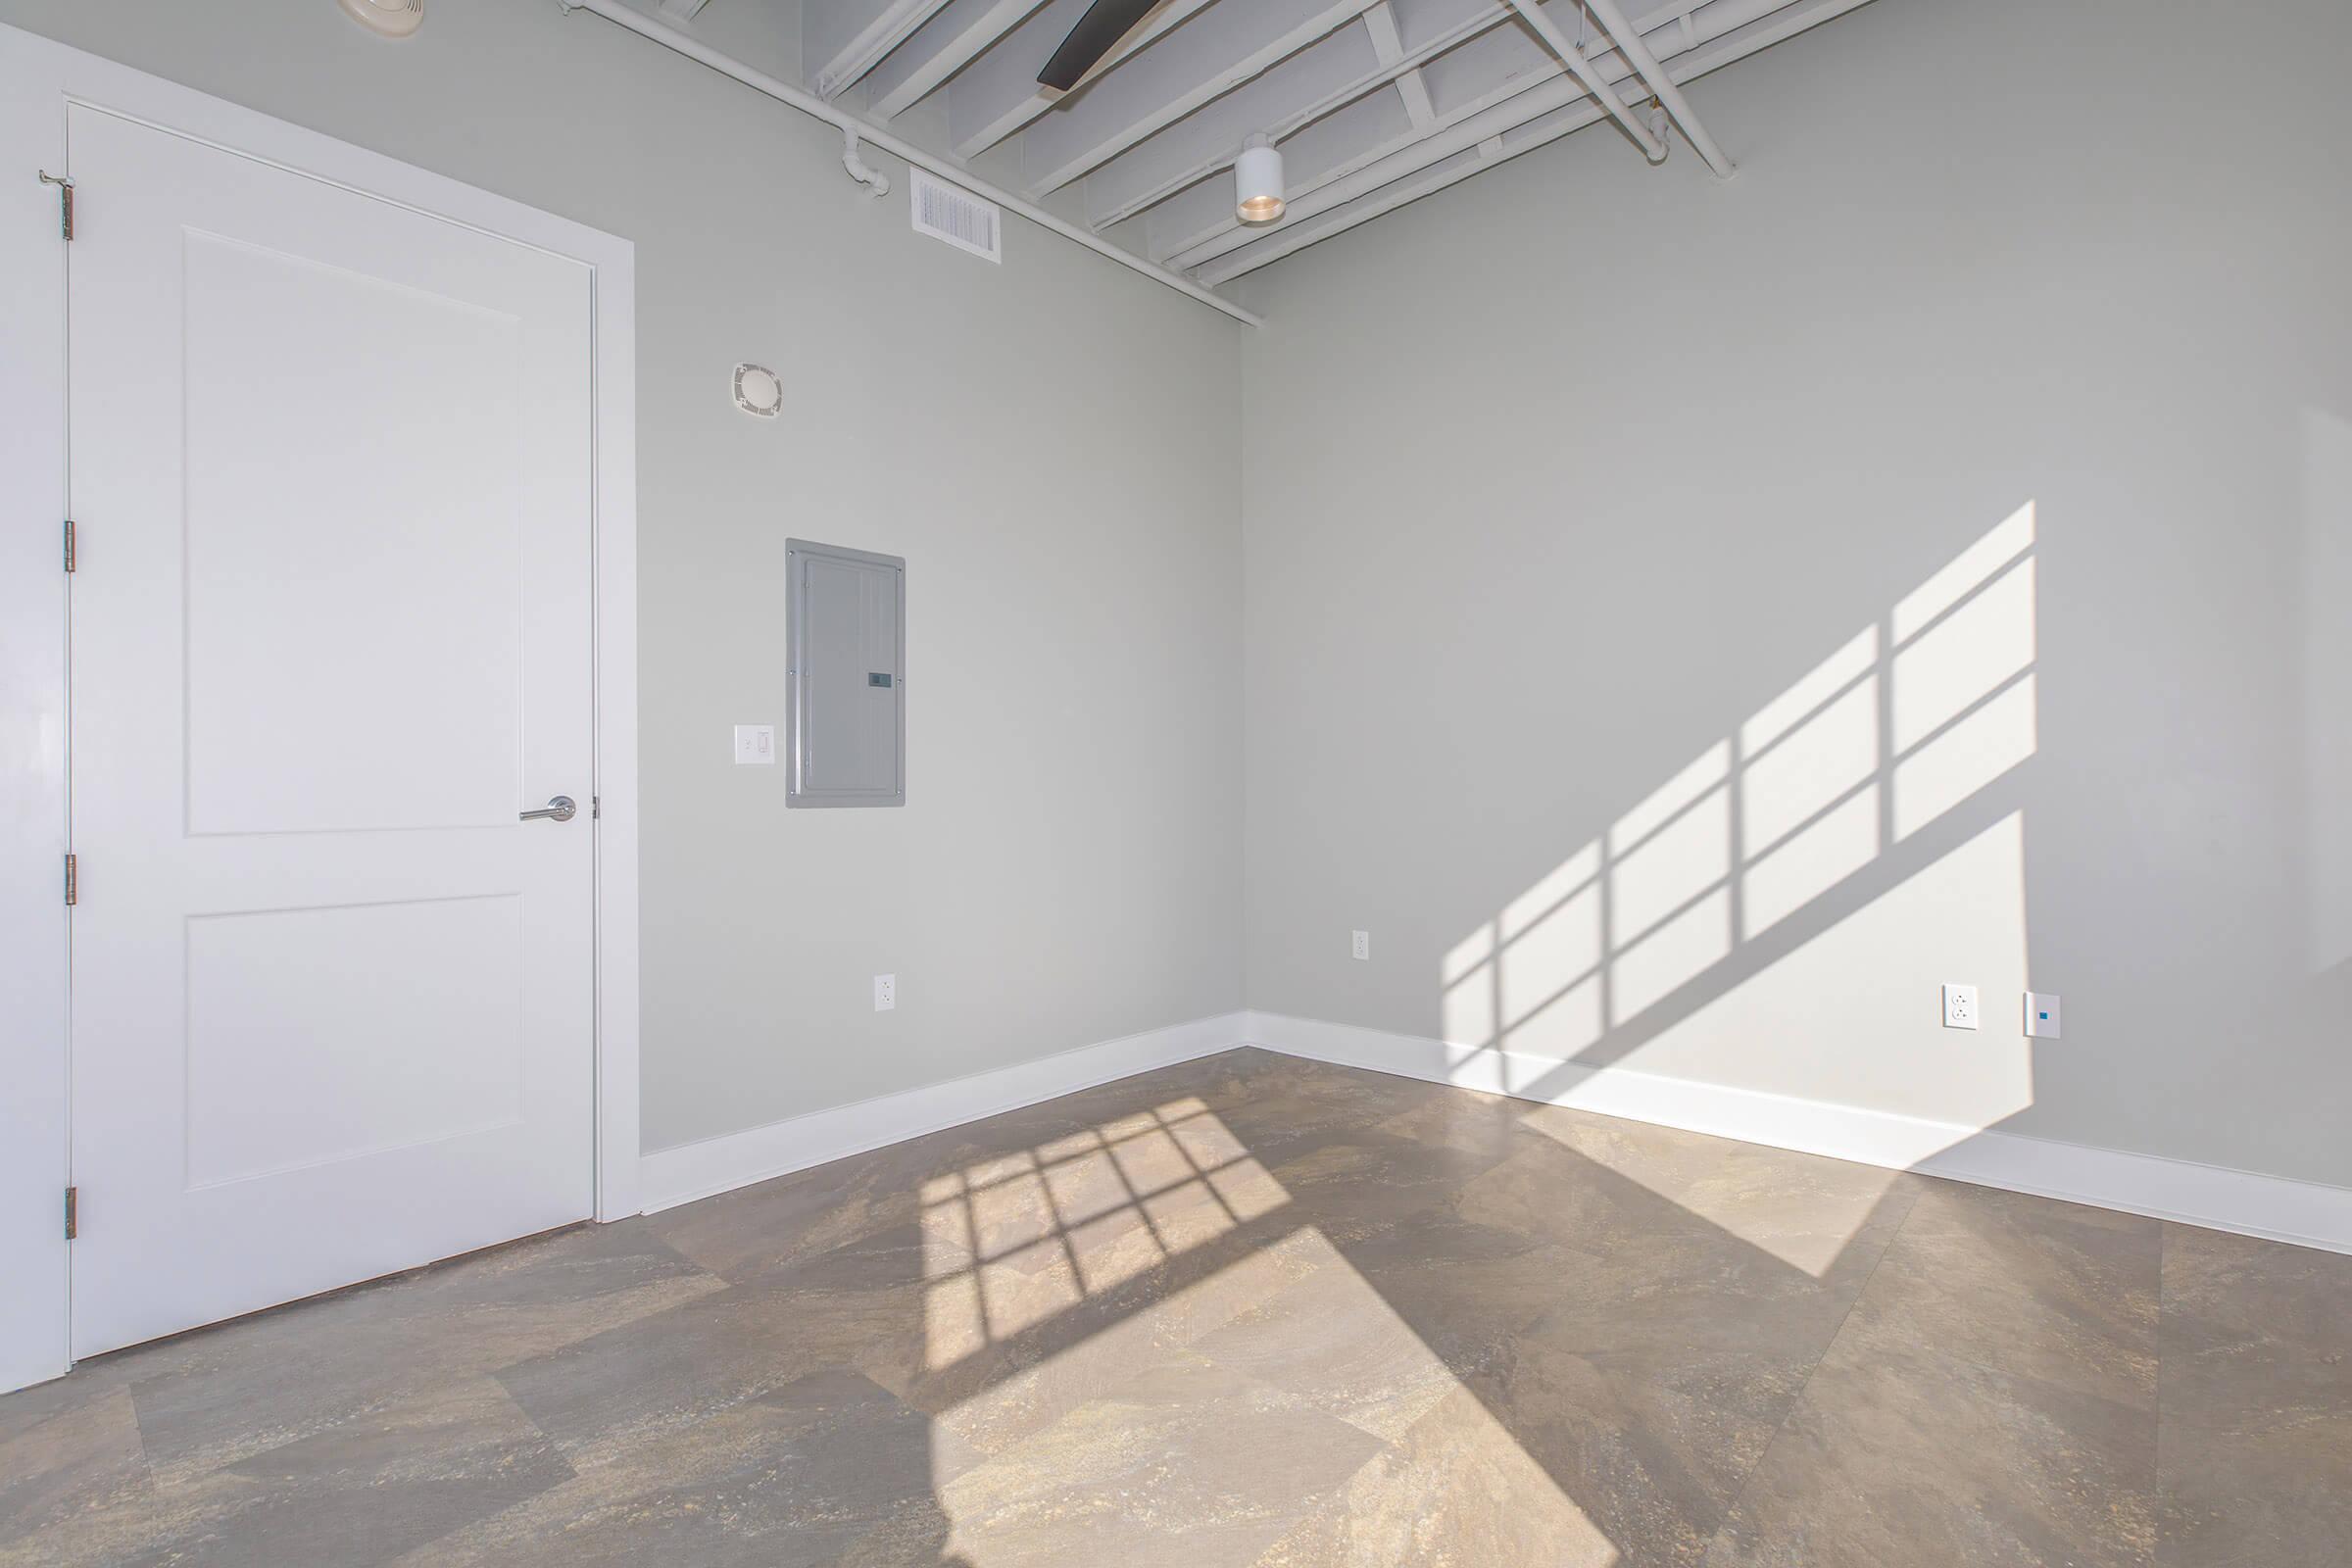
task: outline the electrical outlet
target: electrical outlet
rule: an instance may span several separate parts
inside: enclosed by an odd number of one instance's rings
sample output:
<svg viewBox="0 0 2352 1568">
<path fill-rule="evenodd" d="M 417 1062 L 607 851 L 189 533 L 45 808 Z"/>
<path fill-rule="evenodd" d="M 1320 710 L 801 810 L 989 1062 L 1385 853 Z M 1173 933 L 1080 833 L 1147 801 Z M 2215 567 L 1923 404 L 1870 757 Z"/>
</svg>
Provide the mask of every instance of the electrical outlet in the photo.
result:
<svg viewBox="0 0 2352 1568">
<path fill-rule="evenodd" d="M 873 982 L 874 1010 L 879 1011 L 895 1009 L 895 975 L 875 975 Z"/>
<path fill-rule="evenodd" d="M 1357 960 L 1368 960 L 1370 956 L 1370 941 L 1368 931 L 1357 930 L 1352 932 L 1351 943 L 1351 956 Z"/>
<path fill-rule="evenodd" d="M 2024 999 L 2024 1016 L 2025 1034 L 2030 1037 L 2057 1039 L 2061 1037 L 2061 1017 L 2060 999 L 2058 995 L 2027 992 Z"/>
<path fill-rule="evenodd" d="M 1947 1028 L 1974 1030 L 1979 1027 L 1978 988 L 1972 985 L 1947 983 L 1942 986 L 1942 1004 L 1943 1026 Z"/>
<path fill-rule="evenodd" d="M 737 765 L 772 765 L 775 761 L 774 726 L 740 724 L 734 727 L 734 760 Z"/>
</svg>

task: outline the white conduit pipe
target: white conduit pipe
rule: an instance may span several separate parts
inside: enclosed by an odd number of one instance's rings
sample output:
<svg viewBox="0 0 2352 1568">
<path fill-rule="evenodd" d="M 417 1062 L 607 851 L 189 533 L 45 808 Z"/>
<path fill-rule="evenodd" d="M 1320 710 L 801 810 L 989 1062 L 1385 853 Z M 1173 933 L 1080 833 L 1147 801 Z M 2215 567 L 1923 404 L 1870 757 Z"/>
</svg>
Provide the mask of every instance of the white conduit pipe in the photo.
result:
<svg viewBox="0 0 2352 1568">
<path fill-rule="evenodd" d="M 1148 276 L 1251 326 L 1263 325 L 1262 318 L 1179 274 L 1114 245 L 956 167 L 947 160 L 880 130 L 791 84 L 749 66 L 614 0 L 556 0 L 565 14 L 585 9 L 837 128 L 853 139 L 844 166 L 855 161 L 857 139 L 945 179 L 1115 262 Z"/>
<path fill-rule="evenodd" d="M 1622 55 L 1655 96 L 1718 178 L 1730 179 L 1738 171 L 1695 117 L 1680 89 L 1645 43 L 1638 29 L 1632 26 L 1616 0 L 1585 0 Z"/>
<path fill-rule="evenodd" d="M 1564 65 L 1633 139 L 1651 163 L 1664 160 L 1667 148 L 1634 113 L 1600 74 L 1535 0 L 1510 0 L 1511 5 L 1560 59 Z"/>
<path fill-rule="evenodd" d="M 887 175 L 865 164 L 859 154 L 859 132 L 855 128 L 844 128 L 845 148 L 842 161 L 846 171 L 852 178 L 868 187 L 875 198 L 886 196 L 891 188 L 891 181 Z"/>
</svg>

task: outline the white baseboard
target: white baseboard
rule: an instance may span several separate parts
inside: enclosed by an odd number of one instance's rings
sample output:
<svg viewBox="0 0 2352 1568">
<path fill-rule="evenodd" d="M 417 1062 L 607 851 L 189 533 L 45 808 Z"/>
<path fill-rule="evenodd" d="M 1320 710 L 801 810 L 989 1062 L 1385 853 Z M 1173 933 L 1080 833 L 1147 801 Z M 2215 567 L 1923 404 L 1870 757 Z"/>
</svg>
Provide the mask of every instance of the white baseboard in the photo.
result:
<svg viewBox="0 0 2352 1568">
<path fill-rule="evenodd" d="M 1253 1011 L 1242 1015 L 1246 1042 L 1285 1054 L 1869 1164 L 1906 1170 L 2341 1252 L 2352 1252 L 2352 1190 L 2152 1155 L 2106 1150 L 1610 1066 L 1591 1067 L 1318 1020 Z"/>
<path fill-rule="evenodd" d="M 649 1213 L 1133 1075 L 1233 1049 L 1243 1041 L 1243 1013 L 1216 1015 L 1098 1044 L 966 1077 L 929 1085 L 646 1154 L 641 1159 L 640 1178 L 644 1210 Z"/>
<path fill-rule="evenodd" d="M 645 1211 L 656 1211 L 1121 1078 L 1249 1045 L 1305 1058 L 1562 1105 L 1709 1135 L 2062 1200 L 2341 1252 L 2352 1252 L 2352 1190 L 2153 1155 L 2107 1150 L 1612 1066 L 1592 1067 L 1289 1015 L 1250 1011 L 1212 1016 L 647 1154 L 640 1165 Z"/>
</svg>

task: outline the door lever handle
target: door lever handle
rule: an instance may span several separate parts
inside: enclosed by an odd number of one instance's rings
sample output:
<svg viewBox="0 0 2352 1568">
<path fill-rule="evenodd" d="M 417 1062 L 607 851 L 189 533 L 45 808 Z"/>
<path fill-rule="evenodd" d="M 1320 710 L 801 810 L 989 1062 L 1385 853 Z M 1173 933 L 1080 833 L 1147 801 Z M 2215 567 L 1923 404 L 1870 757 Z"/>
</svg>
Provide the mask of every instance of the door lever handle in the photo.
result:
<svg viewBox="0 0 2352 1568">
<path fill-rule="evenodd" d="M 572 799 L 566 796 L 559 795 L 551 799 L 546 808 L 524 810 L 518 813 L 520 820 L 550 819 L 558 822 L 568 821 L 576 813 L 576 805 Z"/>
</svg>

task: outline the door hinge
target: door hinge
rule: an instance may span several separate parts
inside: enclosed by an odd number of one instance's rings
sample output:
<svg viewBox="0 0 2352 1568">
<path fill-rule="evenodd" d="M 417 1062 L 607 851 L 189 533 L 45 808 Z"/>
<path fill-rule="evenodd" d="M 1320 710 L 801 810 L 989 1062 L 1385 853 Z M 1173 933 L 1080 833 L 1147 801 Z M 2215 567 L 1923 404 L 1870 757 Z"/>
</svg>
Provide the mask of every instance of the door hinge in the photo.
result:
<svg viewBox="0 0 2352 1568">
<path fill-rule="evenodd" d="M 70 907 L 77 903 L 77 859 L 75 855 L 69 853 L 65 858 L 65 902 Z"/>
<path fill-rule="evenodd" d="M 71 177 L 52 175 L 43 170 L 39 176 L 42 183 L 56 185 L 60 188 L 61 202 L 61 231 L 65 240 L 70 241 L 74 238 L 74 183 Z"/>
<path fill-rule="evenodd" d="M 66 519 L 63 528 L 63 557 L 64 570 L 70 574 L 76 569 L 76 532 L 75 523 L 71 519 Z"/>
<path fill-rule="evenodd" d="M 77 1186 L 69 1186 L 65 1192 L 65 1239 L 70 1241 L 77 1239 L 78 1220 L 77 1211 Z"/>
<path fill-rule="evenodd" d="M 592 820 L 601 818 L 601 797 L 591 796 L 591 812 Z"/>
</svg>

